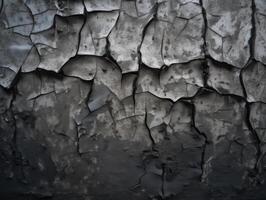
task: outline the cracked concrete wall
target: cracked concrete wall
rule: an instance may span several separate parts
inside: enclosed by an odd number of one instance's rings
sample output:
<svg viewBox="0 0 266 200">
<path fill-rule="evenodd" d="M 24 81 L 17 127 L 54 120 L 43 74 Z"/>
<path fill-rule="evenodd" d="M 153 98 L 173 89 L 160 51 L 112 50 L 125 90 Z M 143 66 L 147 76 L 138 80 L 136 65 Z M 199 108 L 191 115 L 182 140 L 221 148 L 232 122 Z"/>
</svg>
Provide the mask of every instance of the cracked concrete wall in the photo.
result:
<svg viewBox="0 0 266 200">
<path fill-rule="evenodd" d="M 246 200 L 266 200 L 266 194 L 266 144 L 266 0 L 0 0 L 0 198 L 4 200 L 37 200 L 42 199 L 63 200 L 164 200 L 227 200 L 231 199 Z"/>
</svg>

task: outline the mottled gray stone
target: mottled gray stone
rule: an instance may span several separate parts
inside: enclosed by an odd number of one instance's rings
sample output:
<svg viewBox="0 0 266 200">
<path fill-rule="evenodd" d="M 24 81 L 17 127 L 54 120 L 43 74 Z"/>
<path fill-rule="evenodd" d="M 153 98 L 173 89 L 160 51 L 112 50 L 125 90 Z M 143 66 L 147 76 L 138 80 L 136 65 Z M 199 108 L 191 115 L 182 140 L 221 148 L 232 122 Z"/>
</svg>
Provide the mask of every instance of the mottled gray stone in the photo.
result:
<svg viewBox="0 0 266 200">
<path fill-rule="evenodd" d="M 141 93 L 135 95 L 135 101 L 136 99 L 135 108 L 135 114 L 138 115 L 146 115 L 146 124 L 149 129 L 151 132 L 152 138 L 153 136 L 155 141 L 161 140 L 158 138 L 158 136 L 153 134 L 153 128 L 155 128 L 163 124 L 165 124 L 166 117 L 168 114 L 170 110 L 172 105 L 171 101 L 165 100 L 157 97 L 149 93 Z"/>
<path fill-rule="evenodd" d="M 94 80 L 94 84 L 97 85 L 97 84 L 100 85 L 102 84 L 108 87 L 110 91 L 114 94 L 120 99 L 126 98 L 125 97 L 125 91 L 122 90 L 121 79 L 122 81 L 122 74 L 120 68 L 110 61 L 102 58 L 98 58 L 97 61 L 97 67 L 98 67 L 95 79 Z"/>
<path fill-rule="evenodd" d="M 147 15 L 137 18 L 132 17 L 128 15 L 121 11 L 118 21 L 116 25 L 111 32 L 108 38 L 110 43 L 110 51 L 112 56 L 117 62 L 121 68 L 123 74 L 124 73 L 138 71 L 139 67 L 138 65 L 139 61 L 138 54 L 138 50 L 140 46 L 142 41 L 143 31 L 146 24 L 150 21 L 152 17 L 151 15 Z"/>
<path fill-rule="evenodd" d="M 168 116 L 166 120 L 165 119 L 167 126 L 167 130 L 166 128 L 169 137 L 172 138 L 176 138 L 172 140 L 177 140 L 182 146 L 182 147 L 186 149 L 193 148 L 202 147 L 204 143 L 204 139 L 195 129 L 192 124 L 193 124 L 193 117 L 192 106 L 187 103 L 179 101 L 172 106 Z M 169 142 L 174 144 L 176 142 Z"/>
<path fill-rule="evenodd" d="M 113 135 L 113 130 L 114 122 L 110 113 L 107 107 L 103 107 L 96 110 L 97 111 L 91 113 L 81 121 L 81 123 L 78 128 L 78 135 L 79 139 L 81 142 L 81 146 L 79 147 L 79 151 L 80 153 L 84 153 L 88 151 L 91 147 L 87 146 L 84 142 L 94 136 L 102 135 L 104 137 L 112 137 Z"/>
<path fill-rule="evenodd" d="M 188 62 L 192 60 L 202 58 L 204 57 L 203 46 L 204 42 L 203 39 L 204 21 L 200 6 L 195 4 L 191 4 L 191 6 L 182 5 L 181 2 L 175 1 L 167 1 L 160 4 L 157 13 L 159 20 L 166 21 L 170 23 L 164 32 L 168 33 L 163 36 L 163 42 L 162 51 L 164 63 L 167 65 L 170 65 L 174 63 L 183 63 Z"/>
<path fill-rule="evenodd" d="M 174 64 L 167 68 L 162 70 L 163 71 L 158 72 L 154 70 L 142 67 L 140 73 L 137 83 L 137 93 L 142 92 L 149 92 L 153 94 L 158 97 L 163 98 L 170 99 L 176 101 L 183 97 L 191 97 L 195 95 L 200 87 L 203 87 L 203 82 L 202 65 L 201 61 L 194 61 L 187 64 Z"/>
<path fill-rule="evenodd" d="M 115 126 L 115 133 L 118 139 L 119 138 L 121 140 L 142 143 L 142 146 L 144 146 L 143 150 L 146 149 L 148 149 L 152 144 L 152 142 L 149 135 L 149 131 L 145 124 L 145 115 L 135 115 L 133 116 L 128 118 L 124 118 L 118 121 Z"/>
<path fill-rule="evenodd" d="M 140 49 L 142 61 L 144 64 L 152 68 L 160 69 L 164 64 L 164 61 L 162 52 L 164 35 L 165 35 L 165 30 L 168 26 L 167 22 L 153 20 L 149 25 L 147 29 Z"/>
<path fill-rule="evenodd" d="M 140 0 L 136 0 L 136 7 L 138 14 L 138 16 L 140 16 L 150 13 L 154 7 L 157 2 L 157 0 L 144 0 L 146 1 Z"/>
<path fill-rule="evenodd" d="M 32 44 L 29 38 L 20 35 L 12 32 L 10 29 L 5 29 L 2 27 L 0 27 L 0 38 L 6 38 L 0 40 L 0 85 L 6 88 L 12 87 L 11 86 L 11 85 L 16 76 L 28 55 L 32 47 Z"/>
<path fill-rule="evenodd" d="M 92 91 L 90 95 L 90 98 L 88 102 L 88 106 L 89 110 L 93 112 L 102 107 L 106 105 L 114 95 L 111 92 L 107 86 L 99 84 L 100 85 L 93 85 Z"/>
<path fill-rule="evenodd" d="M 249 118 L 252 126 L 253 128 L 256 132 L 261 142 L 264 143 L 266 142 L 266 108 L 266 104 L 264 103 L 252 103 L 250 106 L 250 114 Z"/>
<path fill-rule="evenodd" d="M 120 68 L 110 61 L 103 58 L 92 56 L 82 56 L 80 57 L 76 57 L 70 60 L 63 68 L 63 72 L 68 76 L 72 76 L 80 78 L 87 81 L 93 79 L 93 83 L 92 92 L 88 104 L 90 110 L 93 111 L 105 105 L 108 100 L 110 95 L 115 97 L 121 100 L 128 96 L 131 96 L 133 93 L 133 84 L 136 77 L 128 75 L 128 79 L 123 79 L 122 74 Z"/>
<path fill-rule="evenodd" d="M 5 87 L 6 88 L 10 88 L 12 86 L 12 82 L 13 82 L 17 74 L 17 73 L 10 69 L 11 68 L 4 67 L 0 67 L 0 78 L 1 76 L 0 82 L 1 86 Z"/>
<path fill-rule="evenodd" d="M 219 63 L 208 60 L 208 78 L 207 82 L 208 86 L 212 87 L 213 88 L 217 91 L 222 94 L 232 94 L 240 96 L 244 96 L 242 87 L 240 81 L 240 69 L 229 66 L 228 65 Z"/>
<path fill-rule="evenodd" d="M 24 0 L 24 2 L 31 11 L 32 14 L 35 15 L 39 13 L 42 13 L 50 9 L 55 9 L 54 4 L 54 2 L 57 2 L 57 0 L 55 1 L 37 0 Z"/>
<path fill-rule="evenodd" d="M 115 96 L 110 96 L 110 101 L 90 114 L 83 120 L 79 128 L 80 141 L 84 140 L 82 143 L 85 141 L 90 140 L 90 138 L 100 136 L 104 138 L 109 138 L 107 137 L 115 138 L 122 141 L 133 142 L 141 143 L 145 147 L 151 146 L 151 141 L 149 137 L 149 133 L 147 128 L 145 124 L 145 114 L 136 114 L 134 110 L 133 102 L 134 101 L 123 100 L 118 107 L 113 104 L 115 100 Z M 80 152 L 87 152 L 90 147 L 85 145 L 81 147 Z M 133 109 L 126 111 L 127 107 L 130 107 L 128 103 L 133 106 Z M 124 115 L 121 115 L 121 110 L 124 109 Z M 118 111 L 120 112 L 118 115 Z"/>
<path fill-rule="evenodd" d="M 157 13 L 157 17 L 159 20 L 166 21 L 172 23 L 173 23 L 176 17 L 183 18 L 188 20 L 193 18 L 202 13 L 202 10 L 200 6 L 199 5 L 199 1 L 197 0 L 193 1 L 179 0 L 165 0 L 167 1 L 162 0 L 161 2 L 157 2 L 159 3 Z"/>
<path fill-rule="evenodd" d="M 158 20 L 165 21 L 170 22 L 168 23 L 173 23 L 176 17 L 186 19 L 188 20 L 193 18 L 199 15 L 201 15 L 202 11 L 201 6 L 200 8 L 199 3 L 198 1 L 192 2 L 194 1 L 188 1 L 186 2 L 178 0 L 170 0 L 166 1 L 162 1 L 162 2 L 158 4 L 157 16 Z"/>
<path fill-rule="evenodd" d="M 78 52 L 78 54 L 83 55 L 94 55 L 101 56 L 105 54 L 106 46 L 107 45 L 106 38 L 116 23 L 119 14 L 116 10 L 112 12 L 99 12 L 95 13 L 95 12 L 87 14 L 87 18 L 85 23 L 81 31 L 80 40 L 80 44 Z"/>
<path fill-rule="evenodd" d="M 65 63 L 72 57 L 76 54 L 78 48 L 79 38 L 79 32 L 81 28 L 83 21 L 81 17 L 77 16 L 65 17 L 61 17 L 57 16 L 55 19 L 55 26 L 48 30 L 39 33 L 31 34 L 31 38 L 34 44 L 35 43 L 41 58 L 41 61 L 38 67 L 39 68 L 51 71 L 58 72 Z"/>
<path fill-rule="evenodd" d="M 92 80 L 95 76 L 97 70 L 97 66 L 96 62 L 95 57 L 87 56 L 78 56 L 71 59 L 64 65 L 63 69 L 62 69 L 65 75 L 70 76 L 77 77 L 87 81 Z"/>
<path fill-rule="evenodd" d="M 128 77 L 127 85 L 122 87 L 121 90 L 126 93 L 124 93 L 126 97 L 122 98 L 117 96 L 113 93 L 110 90 L 106 85 L 97 83 L 93 85 L 92 91 L 90 95 L 90 98 L 88 104 L 89 109 L 93 112 L 96 111 L 101 108 L 107 106 L 109 107 L 109 111 L 114 121 L 118 121 L 122 119 L 127 118 L 134 117 L 135 113 L 135 97 L 133 97 L 133 85 L 135 78 L 133 75 L 132 77 Z"/>
<path fill-rule="evenodd" d="M 121 4 L 121 0 L 100 0 L 102 1 L 94 0 L 84 0 L 84 2 L 86 9 L 88 12 L 95 11 L 109 11 L 116 10 L 120 9 Z"/>
<path fill-rule="evenodd" d="M 54 22 L 54 19 L 56 15 L 63 16 L 80 15 L 84 13 L 84 7 L 82 1 L 83 0 L 37 0 L 39 1 L 31 0 L 26 0 L 25 3 L 27 5 L 31 12 L 34 20 L 34 24 L 32 32 L 35 33 L 43 31 L 48 29 L 52 27 Z"/>
<path fill-rule="evenodd" d="M 86 24 L 90 27 L 92 36 L 94 38 L 100 38 L 107 37 L 115 24 L 119 15 L 119 12 L 117 11 L 114 11 L 110 12 L 98 12 L 91 14 L 93 13 L 89 13 L 88 12 Z"/>
<path fill-rule="evenodd" d="M 234 98 L 230 96 L 221 96 L 216 93 L 209 93 L 208 92 L 197 96 L 194 98 L 195 108 L 195 124 L 198 129 L 202 132 L 206 134 L 207 140 L 215 144 L 219 142 L 219 140 L 225 137 L 229 141 L 233 140 L 237 140 L 241 143 L 247 143 L 250 139 L 251 135 L 249 131 L 245 122 L 246 116 L 245 105 L 241 100 L 240 102 Z"/>
<path fill-rule="evenodd" d="M 84 9 L 83 2 L 82 0 L 54 0 L 56 1 L 51 1 L 49 2 L 53 5 L 52 6 L 56 7 L 57 11 L 56 15 L 64 16 L 79 15 L 84 13 Z"/>
<path fill-rule="evenodd" d="M 243 82 L 247 95 L 247 100 L 250 102 L 254 102 L 259 101 L 266 102 L 266 66 L 259 62 L 252 62 L 248 67 L 243 70 L 243 75 L 242 73 L 243 78 Z"/>
<path fill-rule="evenodd" d="M 250 56 L 250 50 L 249 41 L 251 37 L 251 32 L 252 26 L 251 22 L 252 16 L 251 1 L 244 0 L 232 1 L 228 0 L 224 1 L 214 0 L 203 0 L 203 5 L 206 11 L 207 25 L 206 40 L 208 53 L 216 60 L 221 62 L 225 62 L 229 64 L 239 68 L 243 68 L 247 62 Z"/>
<path fill-rule="evenodd" d="M 107 104 L 109 107 L 110 112 L 115 122 L 121 121 L 117 124 L 119 125 L 119 124 L 123 125 L 124 123 L 129 122 L 132 120 L 134 120 L 135 113 L 135 109 L 134 96 L 130 96 L 125 98 L 121 100 L 114 96 L 112 96 Z"/>
<path fill-rule="evenodd" d="M 130 73 L 132 74 L 128 73 L 130 74 L 123 74 L 122 77 L 121 85 L 122 87 L 122 91 L 124 91 L 123 97 L 126 97 L 134 95 L 135 91 L 135 84 L 138 76 L 136 75 L 138 74 Z"/>
<path fill-rule="evenodd" d="M 19 84 L 17 88 L 18 91 L 22 91 L 21 92 L 22 95 L 17 97 L 16 99 L 17 100 L 13 102 L 14 110 L 19 113 L 20 112 L 27 112 L 32 110 L 34 102 L 33 99 L 42 94 L 47 94 L 44 92 L 42 93 L 42 85 L 41 87 L 42 82 L 40 77 L 36 74 L 32 73 L 25 73 L 27 74 L 22 74 L 24 75 L 20 77 L 18 82 Z"/>
<path fill-rule="evenodd" d="M 133 98 L 129 97 L 123 100 L 122 100 L 120 104 L 116 105 L 118 102 L 111 103 L 110 107 L 115 120 L 116 120 L 115 125 L 115 135 L 122 140 L 130 140 L 139 142 L 143 143 L 146 147 L 146 148 L 151 146 L 152 142 L 149 135 L 149 131 L 145 123 L 146 118 L 145 114 L 141 113 L 138 112 L 137 104 L 136 106 L 134 103 Z M 143 102 L 144 108 L 147 102 Z"/>
<path fill-rule="evenodd" d="M 181 2 L 179 3 L 185 4 L 190 3 L 194 3 L 199 4 L 200 2 L 200 0 L 178 0 Z"/>
<path fill-rule="evenodd" d="M 37 66 L 38 67 L 40 63 L 40 58 L 36 47 L 34 45 L 31 49 L 31 50 L 27 56 L 27 57 L 24 62 L 22 66 L 21 67 L 21 71 L 24 72 L 30 72 L 36 70 Z"/>
<path fill-rule="evenodd" d="M 134 0 L 123 0 L 121 3 L 120 13 L 121 12 L 123 12 L 128 15 L 132 17 L 136 17 L 134 18 L 138 17 L 137 6 L 136 8 L 137 2 Z"/>
<path fill-rule="evenodd" d="M 266 48 L 266 18 L 265 20 L 266 14 L 266 2 L 263 0 L 254 0 L 255 4 L 255 15 L 254 13 L 255 22 L 254 27 L 255 25 L 255 32 L 254 51 L 254 55 L 255 59 L 265 64 L 266 64 L 266 58 L 265 54 Z"/>
<path fill-rule="evenodd" d="M 265 54 L 266 48 L 266 36 L 265 38 L 266 33 L 265 29 L 266 25 L 265 15 L 262 15 L 258 13 L 256 15 L 256 30 L 255 45 L 256 47 L 254 52 L 255 56 L 255 59 L 265 64 L 266 64 L 266 58 Z"/>
<path fill-rule="evenodd" d="M 164 46 L 163 47 L 163 52 L 164 62 L 166 65 L 170 65 L 174 63 L 183 63 L 188 62 L 192 60 L 203 58 L 204 56 L 202 48 L 204 42 L 202 37 L 203 31 L 203 27 L 204 23 L 202 15 L 199 15 L 189 20 L 180 18 L 176 18 L 173 23 L 173 25 L 169 27 L 166 31 L 172 34 L 166 34 L 163 41 Z"/>
<path fill-rule="evenodd" d="M 36 33 L 50 29 L 53 25 L 55 16 L 56 14 L 56 10 L 47 10 L 47 11 L 35 14 L 33 17 L 34 17 L 34 24 L 33 28 L 32 33 Z"/>
<path fill-rule="evenodd" d="M 27 6 L 26 7 L 22 0 L 12 0 L 8 1 L 4 1 L 3 4 L 3 9 L 1 13 L 0 18 L 1 22 L 4 23 L 5 27 L 10 29 L 14 32 L 19 33 L 23 35 L 27 35 L 27 36 L 31 33 L 33 26 L 33 19 L 30 11 Z"/>
<path fill-rule="evenodd" d="M 147 93 L 136 94 L 135 100 L 136 104 L 134 102 L 132 97 L 128 97 L 120 101 L 116 97 L 109 93 L 109 100 L 83 120 L 79 129 L 81 133 L 81 138 L 84 139 L 95 136 L 100 135 L 105 138 L 106 137 L 115 137 L 120 140 L 130 141 L 135 142 L 140 142 L 147 146 L 151 146 L 151 141 L 148 128 L 150 129 L 151 135 L 155 141 L 159 141 L 163 138 L 155 131 L 152 130 L 164 123 L 164 121 L 171 107 L 171 102 L 159 98 Z M 103 95 L 103 88 L 99 94 L 99 95 Z M 84 146 L 82 152 L 87 152 L 84 148 L 88 148 Z M 92 98 L 94 96 L 92 93 Z"/>
</svg>

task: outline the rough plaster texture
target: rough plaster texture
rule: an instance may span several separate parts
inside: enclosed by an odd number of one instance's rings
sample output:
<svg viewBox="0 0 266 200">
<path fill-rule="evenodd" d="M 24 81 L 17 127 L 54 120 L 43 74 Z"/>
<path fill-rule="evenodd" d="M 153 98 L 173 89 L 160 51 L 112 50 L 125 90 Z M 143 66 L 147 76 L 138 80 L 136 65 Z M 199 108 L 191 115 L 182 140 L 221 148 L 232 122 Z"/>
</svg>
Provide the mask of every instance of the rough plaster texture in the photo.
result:
<svg viewBox="0 0 266 200">
<path fill-rule="evenodd" d="M 266 195 L 266 86 L 266 0 L 0 0 L 0 199 L 7 200 L 149 200 L 266 200 Z"/>
</svg>

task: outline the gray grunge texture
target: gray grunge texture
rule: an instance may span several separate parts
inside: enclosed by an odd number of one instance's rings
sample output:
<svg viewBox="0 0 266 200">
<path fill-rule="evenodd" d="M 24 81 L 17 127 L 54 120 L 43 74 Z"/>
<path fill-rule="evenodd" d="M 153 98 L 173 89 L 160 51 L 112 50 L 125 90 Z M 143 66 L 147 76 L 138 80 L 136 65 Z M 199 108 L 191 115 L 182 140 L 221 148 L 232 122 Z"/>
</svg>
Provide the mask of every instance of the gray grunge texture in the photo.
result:
<svg viewBox="0 0 266 200">
<path fill-rule="evenodd" d="M 266 195 L 266 72 L 266 0 L 0 0 L 0 200 L 266 200 Z"/>
</svg>

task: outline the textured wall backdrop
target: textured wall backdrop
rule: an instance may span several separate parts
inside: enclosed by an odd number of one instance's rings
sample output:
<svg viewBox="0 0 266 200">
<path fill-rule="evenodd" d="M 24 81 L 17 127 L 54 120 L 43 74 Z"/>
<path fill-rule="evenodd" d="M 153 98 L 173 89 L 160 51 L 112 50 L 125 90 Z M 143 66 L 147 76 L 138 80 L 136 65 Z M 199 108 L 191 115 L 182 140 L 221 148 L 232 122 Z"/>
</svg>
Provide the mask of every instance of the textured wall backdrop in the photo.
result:
<svg viewBox="0 0 266 200">
<path fill-rule="evenodd" d="M 266 0 L 0 0 L 0 200 L 9 200 L 192 200 L 266 200 L 266 161 L 264 157 L 266 146 Z"/>
</svg>

